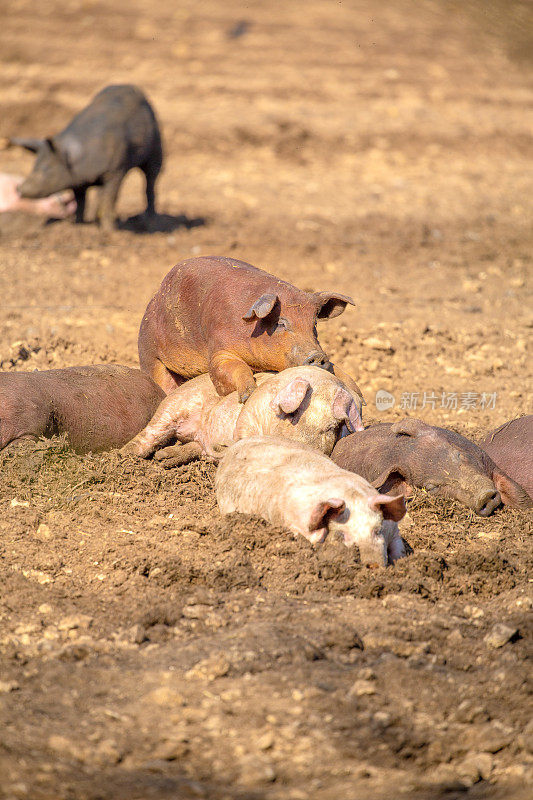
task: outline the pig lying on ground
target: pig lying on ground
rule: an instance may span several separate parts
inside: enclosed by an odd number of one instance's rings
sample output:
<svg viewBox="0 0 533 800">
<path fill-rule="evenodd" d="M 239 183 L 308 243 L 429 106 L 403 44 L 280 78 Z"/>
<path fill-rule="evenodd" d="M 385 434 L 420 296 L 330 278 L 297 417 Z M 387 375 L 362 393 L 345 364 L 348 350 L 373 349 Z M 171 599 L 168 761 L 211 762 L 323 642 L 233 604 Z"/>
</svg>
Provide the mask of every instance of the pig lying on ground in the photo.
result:
<svg viewBox="0 0 533 800">
<path fill-rule="evenodd" d="M 17 187 L 23 182 L 23 177 L 4 173 L 0 173 L 0 213 L 4 212 L 19 211 L 41 215 L 51 218 L 60 219 L 70 216 L 76 209 L 76 203 L 71 189 L 66 191 L 36 200 L 22 199 L 17 191 Z"/>
<path fill-rule="evenodd" d="M 158 291 L 147 307 L 140 327 L 139 340 L 140 365 L 167 393 L 188 379 L 208 371 L 217 392 L 223 396 L 237 390 L 241 403 L 255 390 L 254 371 L 281 371 L 288 367 L 303 365 L 321 366 L 337 374 L 352 393 L 361 394 L 356 384 L 347 376 L 331 365 L 317 338 L 316 320 L 338 316 L 352 300 L 334 292 L 306 292 L 244 262 L 224 257 L 198 257 L 179 263 L 164 278 Z"/>
<path fill-rule="evenodd" d="M 164 466 L 174 466 L 192 460 L 203 452 L 214 458 L 226 447 L 239 439 L 260 434 L 276 434 L 301 441 L 329 455 L 340 435 L 363 429 L 360 407 L 338 378 L 322 369 L 313 366 L 291 368 L 278 373 L 260 373 L 256 375 L 258 388 L 244 404 L 240 404 L 236 391 L 221 399 L 208 375 L 203 375 L 186 382 L 164 398 L 150 423 L 122 451 L 146 458 L 160 448 L 155 458 L 165 459 Z M 176 437 L 181 444 L 163 447 Z"/>
<path fill-rule="evenodd" d="M 118 365 L 101 365 L 32 372 L 0 372 L 0 450 L 15 441 L 27 438 L 33 439 L 66 433 L 71 447 L 78 453 L 95 452 L 120 447 L 132 438 L 152 416 L 164 394 L 150 378 L 138 370 Z"/>
<path fill-rule="evenodd" d="M 414 487 L 424 488 L 433 495 L 453 498 L 464 504 L 481 516 L 488 516 L 502 503 L 517 507 L 527 507 L 528 499 L 524 490 L 507 475 L 474 443 L 453 431 L 431 426 L 419 420 L 409 418 L 393 424 L 383 423 L 372 426 L 354 436 L 348 436 L 336 444 L 331 457 L 340 466 L 363 476 L 381 491 L 408 495 Z"/>
<path fill-rule="evenodd" d="M 239 512 L 260 516 L 273 524 L 283 526 L 315 543 L 324 541 L 329 532 L 341 534 L 346 546 L 358 545 L 362 563 L 386 565 L 405 555 L 405 549 L 396 524 L 406 513 L 403 495 L 394 497 L 379 493 L 363 478 L 340 468 L 327 457 L 307 446 L 281 437 L 266 436 L 242 439 L 227 450 L 218 468 L 215 481 L 216 495 L 220 510 L 224 514 Z"/>
<path fill-rule="evenodd" d="M 32 172 L 17 190 L 22 198 L 42 198 L 68 188 L 73 189 L 77 204 L 75 221 L 83 222 L 87 188 L 94 185 L 101 186 L 97 216 L 104 230 L 110 230 L 114 225 L 115 205 L 122 180 L 130 169 L 138 166 L 146 176 L 147 222 L 155 213 L 155 183 L 162 164 L 162 146 L 158 124 L 150 104 L 139 89 L 130 85 L 106 86 L 59 134 L 47 139 L 12 138 L 9 142 L 38 153 Z"/>
<path fill-rule="evenodd" d="M 533 415 L 528 415 L 510 421 L 497 428 L 480 443 L 480 447 L 484 450 L 496 465 L 520 485 L 533 500 Z"/>
</svg>

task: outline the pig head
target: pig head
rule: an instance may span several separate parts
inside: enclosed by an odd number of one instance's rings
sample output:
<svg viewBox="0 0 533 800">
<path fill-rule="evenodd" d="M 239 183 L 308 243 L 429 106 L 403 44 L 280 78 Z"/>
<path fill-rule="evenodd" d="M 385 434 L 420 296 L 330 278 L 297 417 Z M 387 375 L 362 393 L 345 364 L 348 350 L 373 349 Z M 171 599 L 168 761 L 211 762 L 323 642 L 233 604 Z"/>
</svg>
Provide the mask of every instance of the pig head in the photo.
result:
<svg viewBox="0 0 533 800">
<path fill-rule="evenodd" d="M 139 355 L 141 367 L 167 392 L 187 379 L 208 371 L 218 394 L 223 396 L 237 390 L 240 402 L 246 401 L 256 387 L 253 372 L 277 371 L 300 365 L 314 365 L 336 372 L 319 343 L 316 328 L 318 320 L 338 316 L 352 300 L 347 296 L 333 292 L 306 292 L 242 261 L 223 257 L 199 257 L 178 264 L 165 277 L 158 292 L 149 304 L 142 321 L 139 336 Z M 353 383 L 347 387 L 360 395 L 358 387 Z"/>
<path fill-rule="evenodd" d="M 46 197 L 52 194 L 77 185 L 69 167 L 68 154 L 60 149 L 59 145 L 53 138 L 43 139 L 13 138 L 9 142 L 23 147 L 37 154 L 32 171 L 28 177 L 17 187 L 18 194 L 23 198 L 33 199 Z"/>
<path fill-rule="evenodd" d="M 417 419 L 406 419 L 393 424 L 381 423 L 338 442 L 332 454 L 333 460 L 342 467 L 358 473 L 385 492 L 409 494 L 413 487 L 423 488 L 437 496 L 453 498 L 472 509 L 480 516 L 489 516 L 502 503 L 517 507 L 527 507 L 527 496 L 523 489 L 510 478 L 474 443 L 453 431 L 431 426 Z"/>
</svg>

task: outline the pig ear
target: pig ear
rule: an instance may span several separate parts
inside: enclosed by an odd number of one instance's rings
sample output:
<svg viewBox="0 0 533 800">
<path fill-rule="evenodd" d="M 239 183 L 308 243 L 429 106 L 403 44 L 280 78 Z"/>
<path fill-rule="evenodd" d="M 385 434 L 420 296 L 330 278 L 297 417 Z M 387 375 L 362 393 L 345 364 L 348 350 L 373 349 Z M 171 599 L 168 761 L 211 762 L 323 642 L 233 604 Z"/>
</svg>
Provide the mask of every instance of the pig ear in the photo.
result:
<svg viewBox="0 0 533 800">
<path fill-rule="evenodd" d="M 296 378 L 280 390 L 271 402 L 271 406 L 276 412 L 281 411 L 286 414 L 294 413 L 302 404 L 310 387 L 309 381 L 303 378 Z"/>
<path fill-rule="evenodd" d="M 251 307 L 243 316 L 242 319 L 246 321 L 251 321 L 255 319 L 264 319 L 272 312 L 278 301 L 278 295 L 274 294 L 263 294 Z"/>
<path fill-rule="evenodd" d="M 351 432 L 362 431 L 364 428 L 360 414 L 353 397 L 344 389 L 339 387 L 334 397 L 332 410 L 334 418 L 340 421 L 344 421 Z"/>
<path fill-rule="evenodd" d="M 371 481 L 371 484 L 382 493 L 387 495 L 392 494 L 396 495 L 401 494 L 405 497 L 411 496 L 413 489 L 406 477 L 398 467 L 391 467 L 380 474 L 376 479 Z"/>
<path fill-rule="evenodd" d="M 511 507 L 524 509 L 533 508 L 533 500 L 525 490 L 518 484 L 499 470 L 495 469 L 492 475 L 493 482 L 501 497 L 503 503 Z"/>
<path fill-rule="evenodd" d="M 371 509 L 375 511 L 381 511 L 384 519 L 398 521 L 402 519 L 406 512 L 405 499 L 403 495 L 393 496 L 385 494 L 378 494 L 368 498 L 368 504 Z"/>
<path fill-rule="evenodd" d="M 390 428 L 392 434 L 401 435 L 405 435 L 415 437 L 425 432 L 425 431 L 431 427 L 419 419 L 411 418 L 408 418 L 392 424 L 391 429 Z"/>
<path fill-rule="evenodd" d="M 329 319 L 339 316 L 345 309 L 347 304 L 355 305 L 354 301 L 348 296 L 330 292 L 316 292 L 314 295 L 316 299 L 318 308 L 317 315 L 318 319 Z"/>
<path fill-rule="evenodd" d="M 9 139 L 9 142 L 11 145 L 20 146 L 32 152 L 37 152 L 42 146 L 45 140 L 36 138 L 14 137 Z"/>
<path fill-rule="evenodd" d="M 309 530 L 314 531 L 326 527 L 330 519 L 343 513 L 346 507 L 345 501 L 339 498 L 333 498 L 317 503 L 312 512 L 309 522 Z"/>
</svg>

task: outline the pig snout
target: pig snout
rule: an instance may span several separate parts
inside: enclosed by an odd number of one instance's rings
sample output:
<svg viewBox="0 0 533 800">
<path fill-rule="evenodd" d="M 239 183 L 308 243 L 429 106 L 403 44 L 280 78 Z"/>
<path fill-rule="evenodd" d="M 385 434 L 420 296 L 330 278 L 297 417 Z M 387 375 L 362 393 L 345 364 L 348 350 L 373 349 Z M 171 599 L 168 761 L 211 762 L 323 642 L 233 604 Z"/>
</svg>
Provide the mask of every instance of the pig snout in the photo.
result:
<svg viewBox="0 0 533 800">
<path fill-rule="evenodd" d="M 293 366 L 316 366 L 327 370 L 331 372 L 333 371 L 332 365 L 327 355 L 323 350 L 316 348 L 310 351 L 308 347 L 296 345 L 290 350 L 290 361 Z"/>
<path fill-rule="evenodd" d="M 50 191 L 44 191 L 39 181 L 33 180 L 31 175 L 30 177 L 23 181 L 17 188 L 17 192 L 21 198 L 28 199 L 37 199 L 53 193 L 54 189 L 53 187 Z"/>
<path fill-rule="evenodd" d="M 501 496 L 497 490 L 493 489 L 481 493 L 476 499 L 473 509 L 478 516 L 486 517 L 490 516 L 493 512 L 501 503 Z"/>
</svg>

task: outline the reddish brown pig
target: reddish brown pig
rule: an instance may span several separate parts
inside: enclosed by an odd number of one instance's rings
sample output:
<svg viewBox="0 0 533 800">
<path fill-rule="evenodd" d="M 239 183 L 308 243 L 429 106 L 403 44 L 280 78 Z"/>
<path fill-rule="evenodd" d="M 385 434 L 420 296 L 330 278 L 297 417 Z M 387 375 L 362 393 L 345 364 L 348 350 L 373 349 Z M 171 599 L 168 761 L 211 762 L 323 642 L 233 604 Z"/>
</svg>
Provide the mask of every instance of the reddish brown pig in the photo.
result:
<svg viewBox="0 0 533 800">
<path fill-rule="evenodd" d="M 533 500 L 533 414 L 515 419 L 504 424 L 493 431 L 480 443 L 481 448 L 486 452 L 498 467 L 514 479 L 528 494 Z"/>
<path fill-rule="evenodd" d="M 474 443 L 453 431 L 431 426 L 417 419 L 406 419 L 393 424 L 382 423 L 346 437 L 336 444 L 331 457 L 340 466 L 363 476 L 382 492 L 407 494 L 415 487 L 423 488 L 433 495 L 453 498 L 464 504 L 481 516 L 489 516 L 501 503 L 522 508 L 530 507 L 531 502 L 525 491 L 506 474 Z"/>
<path fill-rule="evenodd" d="M 49 437 L 56 434 L 67 434 L 70 446 L 78 453 L 95 452 L 121 447 L 142 429 L 153 415 L 165 393 L 149 377 L 138 370 L 117 365 L 75 367 L 45 371 L 0 373 L 0 450 L 15 441 L 27 438 L 36 439 L 42 436 Z"/>
<path fill-rule="evenodd" d="M 262 371 L 280 371 L 291 366 L 314 365 L 330 369 L 359 397 L 361 392 L 351 379 L 332 366 L 317 339 L 316 320 L 338 316 L 352 300 L 347 296 L 333 292 L 306 292 L 242 261 L 223 257 L 198 257 L 179 263 L 164 278 L 157 293 L 148 305 L 141 324 L 139 336 L 139 354 L 141 369 L 149 374 L 167 393 L 188 379 L 208 372 L 219 395 L 226 395 L 237 390 L 240 402 L 244 402 L 257 387 L 252 373 Z"/>
</svg>

